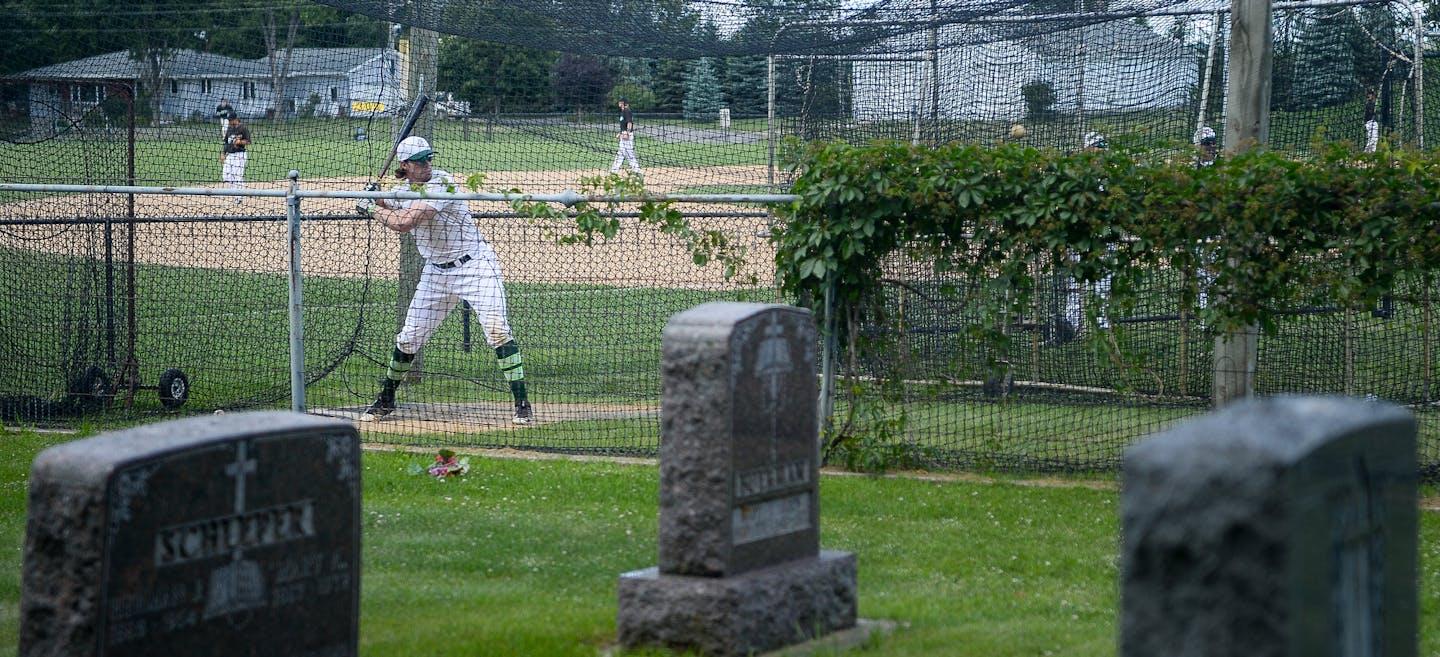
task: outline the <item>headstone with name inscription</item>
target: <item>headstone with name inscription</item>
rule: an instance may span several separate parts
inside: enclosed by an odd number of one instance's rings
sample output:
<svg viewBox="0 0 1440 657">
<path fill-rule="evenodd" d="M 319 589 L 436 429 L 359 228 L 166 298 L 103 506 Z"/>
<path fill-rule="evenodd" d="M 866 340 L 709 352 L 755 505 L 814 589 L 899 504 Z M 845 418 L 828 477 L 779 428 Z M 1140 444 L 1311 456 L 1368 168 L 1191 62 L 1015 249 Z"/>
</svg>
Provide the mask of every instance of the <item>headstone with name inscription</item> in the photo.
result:
<svg viewBox="0 0 1440 657">
<path fill-rule="evenodd" d="M 1291 657 L 1412 657 L 1417 654 L 1417 484 L 1416 423 L 1407 411 L 1389 404 L 1331 397 L 1283 397 L 1239 402 L 1134 445 L 1125 453 L 1121 508 L 1122 516 L 1120 653 L 1122 657 L 1268 655 Z"/>
<path fill-rule="evenodd" d="M 672 316 L 664 331 L 658 566 L 620 576 L 618 623 L 621 644 L 630 647 L 648 645 L 697 650 L 708 655 L 748 655 L 796 643 L 856 625 L 856 562 L 854 554 L 819 549 L 819 458 L 814 319 L 808 311 L 790 306 L 715 301 Z"/>
<path fill-rule="evenodd" d="M 20 617 L 19 655 L 76 657 L 278 655 L 290 657 L 348 657 L 358 654 L 361 474 L 358 434 L 352 423 L 279 411 L 238 413 L 175 420 L 109 433 L 48 448 L 35 459 L 31 472 Z"/>
</svg>

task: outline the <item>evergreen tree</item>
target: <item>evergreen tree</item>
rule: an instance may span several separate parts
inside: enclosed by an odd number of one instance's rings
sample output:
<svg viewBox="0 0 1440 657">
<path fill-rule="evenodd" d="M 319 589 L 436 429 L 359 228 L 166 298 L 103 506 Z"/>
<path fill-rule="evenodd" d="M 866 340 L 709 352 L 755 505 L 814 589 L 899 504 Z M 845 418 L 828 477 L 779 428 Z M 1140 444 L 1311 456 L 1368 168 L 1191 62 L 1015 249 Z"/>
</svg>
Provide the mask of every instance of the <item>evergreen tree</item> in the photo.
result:
<svg viewBox="0 0 1440 657">
<path fill-rule="evenodd" d="M 672 59 L 660 59 L 657 64 L 651 87 L 655 98 L 655 110 L 663 112 L 678 112 L 682 111 L 684 103 L 689 64 L 685 61 Z"/>
<path fill-rule="evenodd" d="M 685 119 L 695 121 L 717 121 L 718 112 L 724 102 L 722 89 L 711 58 L 701 58 L 692 67 L 686 83 L 683 111 Z"/>
<path fill-rule="evenodd" d="M 764 116 L 768 110 L 768 63 L 766 57 L 738 57 L 730 59 L 725 80 L 725 92 L 733 116 Z"/>
</svg>

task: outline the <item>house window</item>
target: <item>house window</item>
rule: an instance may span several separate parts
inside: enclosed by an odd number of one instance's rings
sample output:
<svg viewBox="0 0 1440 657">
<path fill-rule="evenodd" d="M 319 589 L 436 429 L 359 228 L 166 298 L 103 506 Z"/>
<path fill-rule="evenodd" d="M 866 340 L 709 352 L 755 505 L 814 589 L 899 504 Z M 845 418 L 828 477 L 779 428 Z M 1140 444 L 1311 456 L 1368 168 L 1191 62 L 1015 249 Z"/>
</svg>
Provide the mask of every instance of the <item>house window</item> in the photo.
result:
<svg viewBox="0 0 1440 657">
<path fill-rule="evenodd" d="M 201 92 L 207 95 L 212 93 L 212 84 L 210 80 L 206 79 L 201 79 L 200 84 Z"/>
<path fill-rule="evenodd" d="M 338 87 L 330 87 L 330 99 L 333 101 L 338 100 Z"/>
<path fill-rule="evenodd" d="M 179 86 L 177 80 L 170 80 L 171 94 L 179 94 Z"/>
<path fill-rule="evenodd" d="M 102 98 L 102 91 L 101 87 L 93 85 L 75 85 L 70 87 L 70 98 L 73 103 L 92 104 L 98 103 Z"/>
<path fill-rule="evenodd" d="M 242 86 L 242 97 L 246 99 L 254 99 L 256 94 L 254 82 L 244 82 Z"/>
</svg>

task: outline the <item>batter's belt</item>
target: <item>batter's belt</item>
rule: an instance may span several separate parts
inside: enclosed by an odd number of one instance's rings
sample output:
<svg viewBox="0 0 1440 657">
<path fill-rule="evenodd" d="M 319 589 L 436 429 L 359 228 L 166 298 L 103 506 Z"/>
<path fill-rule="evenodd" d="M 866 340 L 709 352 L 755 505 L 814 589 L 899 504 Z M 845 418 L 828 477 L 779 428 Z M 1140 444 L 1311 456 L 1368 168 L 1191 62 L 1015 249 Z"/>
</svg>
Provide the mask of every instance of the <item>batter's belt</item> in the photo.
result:
<svg viewBox="0 0 1440 657">
<path fill-rule="evenodd" d="M 437 269 L 446 270 L 454 268 L 464 264 L 472 260 L 472 256 L 467 254 L 456 260 L 444 263 L 432 263 Z"/>
</svg>

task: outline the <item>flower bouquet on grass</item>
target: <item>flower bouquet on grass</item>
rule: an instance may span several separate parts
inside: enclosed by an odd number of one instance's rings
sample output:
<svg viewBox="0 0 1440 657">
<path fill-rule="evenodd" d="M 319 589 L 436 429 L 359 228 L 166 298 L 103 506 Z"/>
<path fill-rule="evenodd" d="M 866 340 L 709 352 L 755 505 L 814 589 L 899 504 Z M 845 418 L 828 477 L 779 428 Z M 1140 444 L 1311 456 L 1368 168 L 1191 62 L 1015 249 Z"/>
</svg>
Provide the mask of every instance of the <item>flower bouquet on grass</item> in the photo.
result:
<svg viewBox="0 0 1440 657">
<path fill-rule="evenodd" d="M 458 457 L 454 451 L 447 449 L 441 449 L 435 457 L 435 461 L 428 469 L 428 474 L 440 478 L 466 474 L 469 469 L 469 457 Z"/>
</svg>

